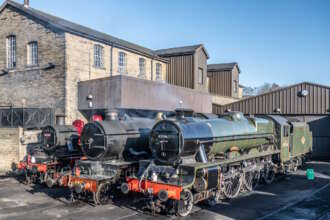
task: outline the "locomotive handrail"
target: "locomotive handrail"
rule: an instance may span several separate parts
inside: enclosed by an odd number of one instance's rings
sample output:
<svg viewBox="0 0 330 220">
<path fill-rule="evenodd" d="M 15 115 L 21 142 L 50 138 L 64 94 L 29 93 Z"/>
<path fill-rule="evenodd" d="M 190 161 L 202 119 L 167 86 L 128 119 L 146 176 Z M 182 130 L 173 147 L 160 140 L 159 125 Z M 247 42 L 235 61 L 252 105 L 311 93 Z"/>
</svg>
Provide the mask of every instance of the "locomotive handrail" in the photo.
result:
<svg viewBox="0 0 330 220">
<path fill-rule="evenodd" d="M 245 140 L 249 139 L 264 138 L 274 138 L 274 134 L 270 133 L 266 134 L 254 135 L 236 135 L 232 136 L 216 137 L 211 140 L 206 140 L 198 141 L 199 144 L 212 143 L 217 142 L 230 141 Z"/>
<path fill-rule="evenodd" d="M 272 155 L 280 153 L 282 151 L 277 149 L 275 150 L 270 150 L 262 152 L 260 152 L 254 155 L 246 155 L 236 158 L 229 159 L 224 161 L 216 161 L 205 163 L 200 163 L 188 164 L 182 165 L 183 167 L 188 166 L 192 166 L 202 168 L 206 168 L 206 167 L 222 165 L 230 163 L 233 163 L 245 160 L 247 160 L 264 156 Z"/>
<path fill-rule="evenodd" d="M 130 132 L 126 133 L 122 133 L 108 134 L 94 134 L 94 136 L 117 136 L 132 135 L 137 135 L 141 134 L 138 132 L 132 133 L 134 132 Z"/>
</svg>

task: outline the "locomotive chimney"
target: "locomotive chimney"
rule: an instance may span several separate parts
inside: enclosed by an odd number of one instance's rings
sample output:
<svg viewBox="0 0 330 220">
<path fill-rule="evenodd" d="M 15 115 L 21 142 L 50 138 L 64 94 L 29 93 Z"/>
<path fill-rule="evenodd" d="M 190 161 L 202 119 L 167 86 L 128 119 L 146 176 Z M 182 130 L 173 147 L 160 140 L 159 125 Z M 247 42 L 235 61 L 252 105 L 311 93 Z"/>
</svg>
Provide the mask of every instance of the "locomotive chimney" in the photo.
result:
<svg viewBox="0 0 330 220">
<path fill-rule="evenodd" d="M 106 113 L 106 120 L 112 120 L 110 121 L 118 120 L 118 112 L 115 110 L 108 110 Z"/>
<path fill-rule="evenodd" d="M 65 123 L 65 115 L 56 115 L 56 125 L 64 125 Z"/>
<path fill-rule="evenodd" d="M 24 0 L 24 7 L 28 8 L 29 6 L 29 0 Z"/>
<path fill-rule="evenodd" d="M 176 115 L 177 119 L 183 119 L 185 115 L 183 110 L 181 109 L 176 109 Z"/>
<path fill-rule="evenodd" d="M 176 116 L 178 119 L 182 119 L 186 117 L 193 117 L 194 113 L 195 112 L 191 109 L 190 109 L 179 108 L 175 110 L 176 114 Z"/>
</svg>

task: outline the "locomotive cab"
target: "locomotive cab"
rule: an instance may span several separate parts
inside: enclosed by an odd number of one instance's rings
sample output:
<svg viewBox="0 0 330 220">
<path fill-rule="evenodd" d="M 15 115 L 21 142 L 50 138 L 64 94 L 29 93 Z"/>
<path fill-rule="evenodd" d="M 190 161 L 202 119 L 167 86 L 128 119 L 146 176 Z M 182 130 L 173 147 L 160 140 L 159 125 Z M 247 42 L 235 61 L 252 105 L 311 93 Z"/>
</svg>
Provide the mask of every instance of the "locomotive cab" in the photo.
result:
<svg viewBox="0 0 330 220">
<path fill-rule="evenodd" d="M 60 125 L 56 126 L 48 126 L 43 129 L 42 130 L 42 141 L 43 149 L 49 154 L 51 154 L 55 152 L 58 148 L 66 146 L 67 147 L 69 152 L 76 151 L 78 151 L 79 134 L 74 126 L 69 126 Z"/>
<path fill-rule="evenodd" d="M 312 150 L 312 135 L 307 124 L 303 122 L 295 121 L 291 121 L 285 118 L 280 116 L 275 116 L 273 115 L 268 117 L 270 117 L 274 120 L 277 138 L 277 143 L 278 147 L 281 151 L 280 156 L 280 160 L 283 162 L 290 162 L 294 157 L 294 159 L 302 157 L 306 154 L 310 153 Z M 302 162 L 301 159 L 298 161 L 296 161 L 296 166 L 300 166 Z"/>
</svg>

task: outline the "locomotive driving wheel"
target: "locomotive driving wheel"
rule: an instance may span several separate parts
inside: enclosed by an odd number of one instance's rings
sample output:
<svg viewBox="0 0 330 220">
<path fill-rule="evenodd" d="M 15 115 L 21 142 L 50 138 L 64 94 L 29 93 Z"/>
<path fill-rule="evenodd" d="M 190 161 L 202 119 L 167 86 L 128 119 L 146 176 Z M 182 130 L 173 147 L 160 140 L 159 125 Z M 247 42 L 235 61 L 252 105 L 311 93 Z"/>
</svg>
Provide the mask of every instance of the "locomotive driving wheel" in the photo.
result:
<svg viewBox="0 0 330 220">
<path fill-rule="evenodd" d="M 266 184 L 270 184 L 274 181 L 275 177 L 275 169 L 274 165 L 270 162 L 266 164 L 265 164 L 264 168 L 262 172 L 262 179 Z"/>
<path fill-rule="evenodd" d="M 251 191 L 255 189 L 258 184 L 260 177 L 260 171 L 258 170 L 250 170 L 252 171 L 245 172 L 244 175 L 244 187 L 247 189 L 245 190 Z"/>
<path fill-rule="evenodd" d="M 185 217 L 185 216 L 189 215 L 192 210 L 193 206 L 193 195 L 190 190 L 183 190 L 181 193 L 181 198 L 179 202 L 178 203 L 177 211 L 177 215 L 181 217 Z"/>
<path fill-rule="evenodd" d="M 96 193 L 93 193 L 93 199 L 95 204 L 98 205 L 104 205 L 108 203 L 110 199 L 110 195 L 111 185 L 108 183 L 101 183 L 98 188 Z"/>
<path fill-rule="evenodd" d="M 223 192 L 226 198 L 230 198 L 229 199 L 237 197 L 239 193 L 242 186 L 243 180 L 242 175 L 240 172 L 233 169 L 231 172 L 230 177 L 225 179 L 223 183 Z"/>
</svg>

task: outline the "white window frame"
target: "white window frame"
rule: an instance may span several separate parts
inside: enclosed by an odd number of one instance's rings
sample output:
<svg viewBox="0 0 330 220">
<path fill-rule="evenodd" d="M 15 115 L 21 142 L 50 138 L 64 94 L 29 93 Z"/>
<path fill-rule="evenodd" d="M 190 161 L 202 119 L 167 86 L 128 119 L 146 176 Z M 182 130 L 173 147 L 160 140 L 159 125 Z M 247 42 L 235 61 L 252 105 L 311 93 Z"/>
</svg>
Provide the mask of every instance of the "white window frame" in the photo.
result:
<svg viewBox="0 0 330 220">
<path fill-rule="evenodd" d="M 203 68 L 200 68 L 199 66 L 198 71 L 198 83 L 201 85 L 203 85 L 204 81 L 204 72 Z"/>
<path fill-rule="evenodd" d="M 17 64 L 16 55 L 16 36 L 15 35 L 11 35 L 6 38 L 7 59 L 7 67 L 8 69 L 12 69 L 16 68 Z"/>
<path fill-rule="evenodd" d="M 162 80 L 162 64 L 160 63 L 156 63 L 156 80 Z"/>
<path fill-rule="evenodd" d="M 239 87 L 238 82 L 238 80 L 234 80 L 234 93 L 238 93 L 239 88 L 237 87 Z"/>
<path fill-rule="evenodd" d="M 36 41 L 31 41 L 33 42 L 29 42 L 27 46 L 27 65 L 29 66 L 33 66 L 38 65 L 38 42 Z"/>
<path fill-rule="evenodd" d="M 104 47 L 102 45 L 96 44 L 94 46 L 94 67 L 97 68 L 104 68 Z"/>
<path fill-rule="evenodd" d="M 141 77 L 145 77 L 146 73 L 146 59 L 141 57 L 139 59 L 139 76 Z"/>
<path fill-rule="evenodd" d="M 127 54 L 125 52 L 121 51 L 119 51 L 118 54 L 118 72 L 121 74 L 126 74 L 127 72 Z"/>
</svg>

